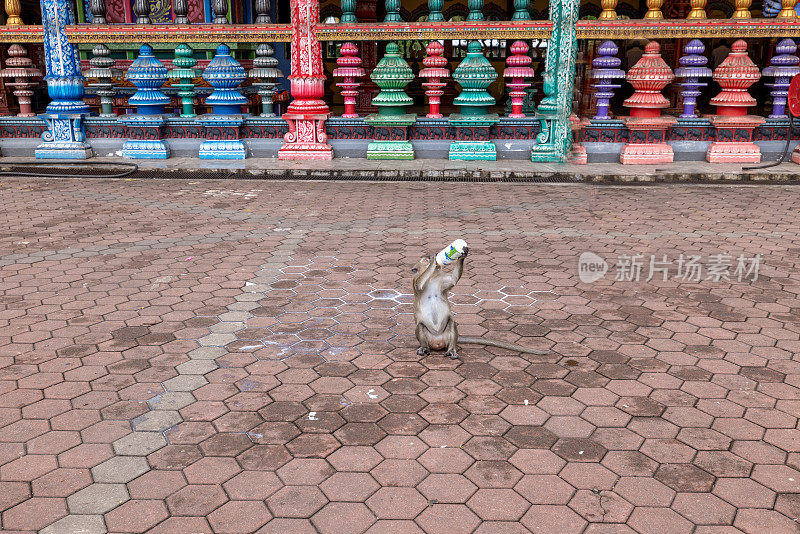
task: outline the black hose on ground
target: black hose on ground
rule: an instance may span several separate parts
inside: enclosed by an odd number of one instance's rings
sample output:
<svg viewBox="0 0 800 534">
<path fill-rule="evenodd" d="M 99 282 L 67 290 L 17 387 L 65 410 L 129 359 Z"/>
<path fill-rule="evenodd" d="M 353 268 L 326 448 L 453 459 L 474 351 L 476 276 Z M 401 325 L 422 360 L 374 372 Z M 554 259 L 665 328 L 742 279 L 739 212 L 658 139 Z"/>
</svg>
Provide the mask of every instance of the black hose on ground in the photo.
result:
<svg viewBox="0 0 800 534">
<path fill-rule="evenodd" d="M 26 177 L 49 178 L 122 178 L 130 175 L 138 171 L 139 167 L 137 164 L 126 162 L 102 162 L 80 161 L 64 161 L 40 162 L 0 162 L 0 167 L 7 166 L 17 166 L 26 168 L 37 167 L 49 169 L 57 168 L 61 166 L 73 166 L 96 167 L 100 166 L 115 167 L 122 167 L 127 169 L 117 174 L 78 174 L 21 172 L 0 170 L 0 176 L 13 176 Z"/>
<path fill-rule="evenodd" d="M 790 112 L 788 113 L 789 121 L 789 125 L 787 128 L 787 137 L 784 150 L 780 158 L 776 162 L 772 162 L 767 164 L 748 167 L 742 167 L 742 170 L 748 171 L 751 170 L 759 170 L 774 167 L 783 163 L 787 155 L 794 130 L 794 115 Z"/>
</svg>

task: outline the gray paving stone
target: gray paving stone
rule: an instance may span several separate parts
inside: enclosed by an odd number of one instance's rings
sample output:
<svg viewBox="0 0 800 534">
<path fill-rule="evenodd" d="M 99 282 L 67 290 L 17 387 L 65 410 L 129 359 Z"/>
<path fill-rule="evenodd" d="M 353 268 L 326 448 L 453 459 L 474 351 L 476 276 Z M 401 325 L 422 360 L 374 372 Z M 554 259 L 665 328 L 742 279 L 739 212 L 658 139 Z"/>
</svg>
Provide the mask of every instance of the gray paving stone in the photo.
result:
<svg viewBox="0 0 800 534">
<path fill-rule="evenodd" d="M 102 514 L 116 507 L 130 499 L 126 486 L 122 484 L 94 483 L 68 497 L 67 498 L 67 507 L 71 514 Z"/>
<path fill-rule="evenodd" d="M 175 425 L 181 422 L 182 418 L 177 411 L 169 410 L 152 410 L 140 416 L 135 418 L 131 422 L 133 429 L 137 431 L 151 431 L 162 432 Z"/>
<path fill-rule="evenodd" d="M 114 451 L 117 455 L 128 456 L 145 456 L 167 445 L 165 437 L 160 432 L 143 432 L 135 431 L 119 439 L 112 444 Z"/>
<path fill-rule="evenodd" d="M 52 524 L 39 531 L 39 534 L 105 534 L 107 529 L 102 515 L 69 515 Z"/>
<path fill-rule="evenodd" d="M 210 346 L 221 347 L 229 344 L 237 340 L 236 336 L 232 334 L 210 334 L 199 339 L 198 342 L 201 346 Z M 237 314 L 242 312 L 236 312 Z M 240 318 L 235 320 L 241 320 Z"/>
<path fill-rule="evenodd" d="M 218 368 L 218 366 L 213 360 L 193 360 L 177 365 L 176 370 L 182 375 L 203 375 Z M 180 392 L 170 392 L 175 394 L 182 393 Z M 187 394 L 191 396 L 191 394 L 185 393 Z"/>
<path fill-rule="evenodd" d="M 202 375 L 184 375 L 175 377 L 164 382 L 163 385 L 167 391 L 178 391 L 189 392 L 199 388 L 208 383 L 208 382 Z"/>
<path fill-rule="evenodd" d="M 96 483 L 126 483 L 146 472 L 151 470 L 146 458 L 138 456 L 115 456 L 96 466 L 91 470 L 93 478 Z"/>
<path fill-rule="evenodd" d="M 147 401 L 152 410 L 178 410 L 191 404 L 196 401 L 195 397 L 189 392 L 177 391 L 167 391 Z M 202 373 L 184 373 L 180 371 L 180 365 L 176 369 L 181 375 L 186 374 L 204 374 Z M 181 365 L 185 365 L 194 362 L 187 362 Z M 213 369 L 217 367 L 215 363 Z"/>
<path fill-rule="evenodd" d="M 192 359 L 215 359 L 219 357 L 223 356 L 229 352 L 224 347 L 201 347 L 188 352 L 188 356 Z"/>
</svg>

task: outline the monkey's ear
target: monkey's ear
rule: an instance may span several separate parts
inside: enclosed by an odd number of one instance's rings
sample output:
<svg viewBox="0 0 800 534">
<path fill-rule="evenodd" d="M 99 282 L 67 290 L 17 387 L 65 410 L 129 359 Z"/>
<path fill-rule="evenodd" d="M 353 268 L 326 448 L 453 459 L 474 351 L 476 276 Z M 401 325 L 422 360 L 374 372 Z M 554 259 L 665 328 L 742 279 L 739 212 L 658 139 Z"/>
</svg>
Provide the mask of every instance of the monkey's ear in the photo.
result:
<svg viewBox="0 0 800 534">
<path fill-rule="evenodd" d="M 418 272 L 418 268 L 414 267 L 415 268 L 412 268 L 411 272 L 415 274 Z"/>
</svg>

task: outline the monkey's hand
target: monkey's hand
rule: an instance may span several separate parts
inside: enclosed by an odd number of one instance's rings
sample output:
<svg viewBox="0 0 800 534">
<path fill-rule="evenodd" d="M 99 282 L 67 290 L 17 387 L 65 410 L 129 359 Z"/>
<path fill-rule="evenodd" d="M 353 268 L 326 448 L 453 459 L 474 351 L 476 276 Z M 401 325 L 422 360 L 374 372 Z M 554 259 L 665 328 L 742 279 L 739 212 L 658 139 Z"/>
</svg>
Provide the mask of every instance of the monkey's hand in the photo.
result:
<svg viewBox="0 0 800 534">
<path fill-rule="evenodd" d="M 463 252 L 463 256 L 466 256 L 469 252 L 469 247 L 464 247 Z"/>
</svg>

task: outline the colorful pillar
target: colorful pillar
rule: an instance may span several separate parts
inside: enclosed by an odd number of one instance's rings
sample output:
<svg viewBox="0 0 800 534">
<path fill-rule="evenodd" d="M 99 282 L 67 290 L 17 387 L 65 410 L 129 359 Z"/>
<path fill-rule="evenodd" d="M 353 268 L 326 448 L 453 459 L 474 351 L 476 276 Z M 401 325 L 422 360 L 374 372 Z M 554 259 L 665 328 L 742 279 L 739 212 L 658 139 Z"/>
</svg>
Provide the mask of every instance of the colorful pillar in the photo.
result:
<svg viewBox="0 0 800 534">
<path fill-rule="evenodd" d="M 279 149 L 279 158 L 283 160 L 297 159 L 304 160 L 329 160 L 333 158 L 333 149 L 327 142 L 325 123 L 330 114 L 329 108 L 323 100 L 325 80 L 322 58 L 321 47 L 316 35 L 316 29 L 319 18 L 319 0 L 291 0 L 292 42 L 291 65 L 292 69 L 290 77 L 291 93 L 294 98 L 282 118 L 288 123 L 289 131 L 284 137 L 286 143 Z"/>
<path fill-rule="evenodd" d="M 440 111 L 440 100 L 444 93 L 443 89 L 446 85 L 446 81 L 442 80 L 451 77 L 447 66 L 449 61 L 442 56 L 444 52 L 444 47 L 439 41 L 433 40 L 426 47 L 426 56 L 423 60 L 424 68 L 419 72 L 419 76 L 428 80 L 421 85 L 426 89 L 425 93 L 428 98 L 429 106 L 429 112 L 426 118 L 438 119 L 443 117 Z"/>
<path fill-rule="evenodd" d="M 785 110 L 787 102 L 788 89 L 792 78 L 800 72 L 800 59 L 797 55 L 797 45 L 793 39 L 787 38 L 780 41 L 777 45 L 775 50 L 775 54 L 771 59 L 770 64 L 763 72 L 764 76 L 770 77 L 774 77 L 774 82 L 767 85 L 773 88 L 770 94 L 773 98 L 773 110 L 768 119 L 788 119 Z"/>
<path fill-rule="evenodd" d="M 45 79 L 48 86 L 48 93 L 52 100 L 46 109 L 46 113 L 39 115 L 46 123 L 48 130 L 42 134 L 44 143 L 38 146 L 34 155 L 39 159 L 85 159 L 92 156 L 92 148 L 86 143 L 83 122 L 84 117 L 89 114 L 89 108 L 83 100 L 85 79 L 81 74 L 78 50 L 68 42 L 65 32 L 66 25 L 74 23 L 74 15 L 69 0 L 41 0 L 41 10 L 43 18 L 46 75 Z"/>
<path fill-rule="evenodd" d="M 510 50 L 512 55 L 507 58 L 507 67 L 504 71 L 503 75 L 506 80 L 506 85 L 509 89 L 508 93 L 511 101 L 512 111 L 508 116 L 510 118 L 525 118 L 523 111 L 523 104 L 526 94 L 525 89 L 531 86 L 531 83 L 526 82 L 524 78 L 533 78 L 536 72 L 530 67 L 532 60 L 528 54 L 529 46 L 525 41 L 516 41 L 511 46 Z"/>
<path fill-rule="evenodd" d="M 337 58 L 337 67 L 333 72 L 334 78 L 342 78 L 342 80 L 336 84 L 341 90 L 341 94 L 344 101 L 344 112 L 341 118 L 357 118 L 360 116 L 355 112 L 356 100 L 358 93 L 358 89 L 361 83 L 358 79 L 364 76 L 365 72 L 361 65 L 362 60 L 358 55 L 358 47 L 353 43 L 348 42 L 341 45 L 339 58 Z"/>
</svg>

